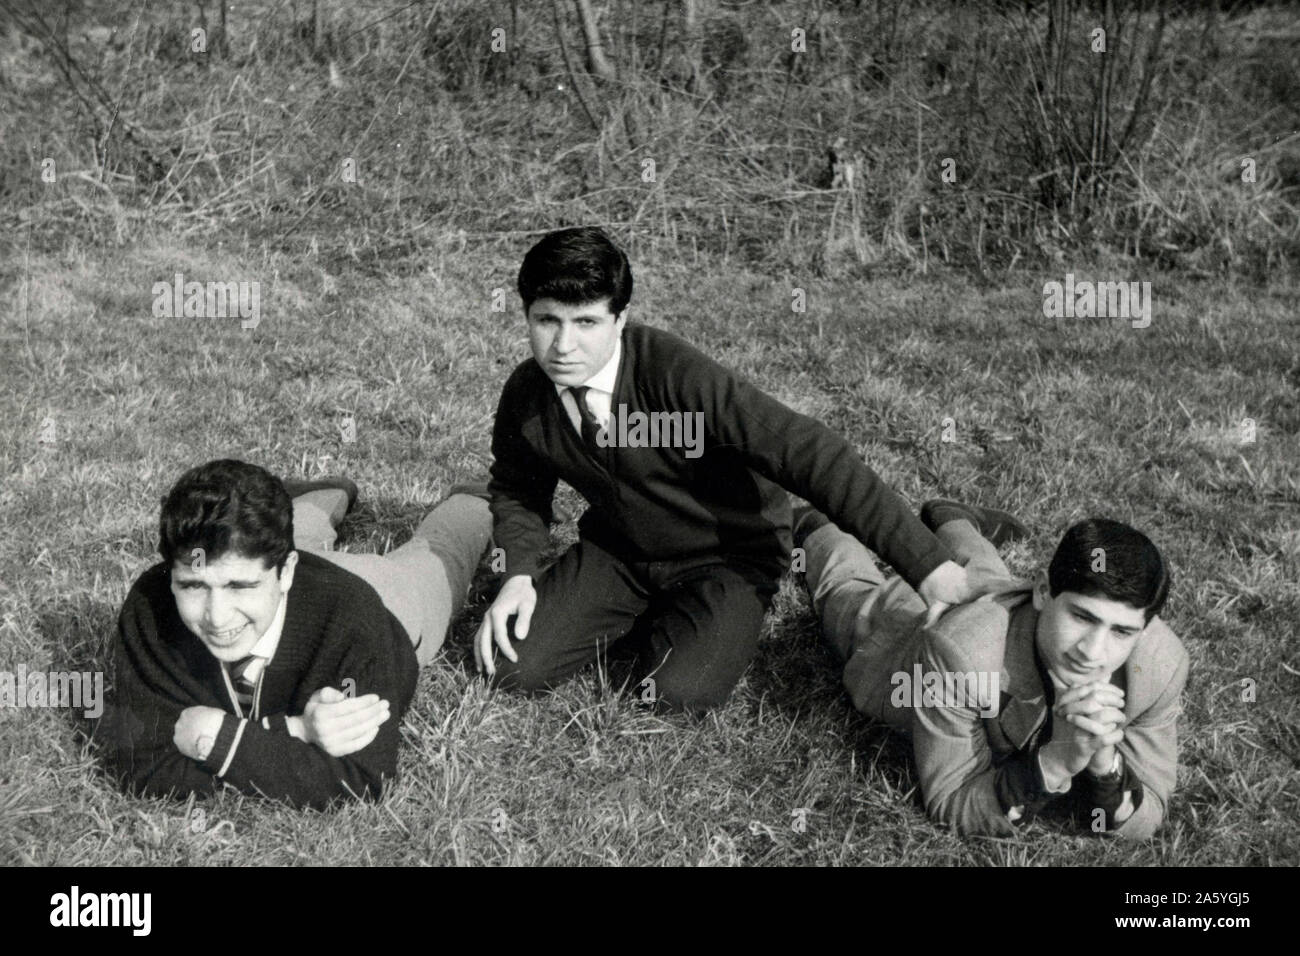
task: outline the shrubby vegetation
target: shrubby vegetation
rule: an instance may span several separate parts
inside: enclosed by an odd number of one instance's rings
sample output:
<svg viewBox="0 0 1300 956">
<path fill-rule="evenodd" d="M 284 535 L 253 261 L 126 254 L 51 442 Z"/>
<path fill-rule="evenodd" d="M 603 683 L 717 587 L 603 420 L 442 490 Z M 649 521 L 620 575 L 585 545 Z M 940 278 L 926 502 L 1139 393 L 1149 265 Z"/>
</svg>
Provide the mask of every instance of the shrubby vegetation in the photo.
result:
<svg viewBox="0 0 1300 956">
<path fill-rule="evenodd" d="M 57 220 L 95 237 L 117 239 L 165 221 L 196 234 L 230 230 L 278 247 L 315 241 L 322 254 L 398 269 L 435 245 L 458 247 L 567 223 L 598 221 L 648 242 L 778 270 L 928 269 L 940 261 L 980 271 L 1103 251 L 1208 275 L 1294 268 L 1300 224 L 1300 22 L 1287 4 L 1003 2 L 611 0 L 239 3 L 141 4 L 2 0 L 7 25 L 0 62 L 5 123 L 0 185 L 10 223 Z M 37 175 L 46 156 L 61 174 L 53 189 Z M 355 163 L 356 183 L 344 182 L 344 160 Z"/>
</svg>

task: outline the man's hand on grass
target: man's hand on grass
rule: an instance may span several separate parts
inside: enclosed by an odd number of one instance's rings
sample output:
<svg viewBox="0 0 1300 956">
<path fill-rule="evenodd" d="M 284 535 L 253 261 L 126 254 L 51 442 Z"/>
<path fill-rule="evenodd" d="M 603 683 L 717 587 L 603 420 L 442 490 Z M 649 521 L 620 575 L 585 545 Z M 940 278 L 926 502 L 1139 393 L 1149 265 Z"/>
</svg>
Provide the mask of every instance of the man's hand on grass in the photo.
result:
<svg viewBox="0 0 1300 956">
<path fill-rule="evenodd" d="M 517 575 L 508 579 L 485 614 L 473 641 L 477 668 L 491 676 L 495 674 L 493 642 L 511 662 L 518 662 L 518 657 L 509 639 L 508 623 L 511 616 L 516 616 L 515 636 L 518 641 L 526 638 L 537 599 L 536 593 L 531 577 L 527 575 Z"/>
<path fill-rule="evenodd" d="M 372 693 L 353 698 L 332 687 L 325 687 L 315 692 L 309 700 L 301 717 L 288 717 L 287 721 L 292 735 L 319 747 L 332 757 L 343 757 L 363 749 L 375 739 L 380 727 L 390 716 L 389 702 Z"/>
</svg>

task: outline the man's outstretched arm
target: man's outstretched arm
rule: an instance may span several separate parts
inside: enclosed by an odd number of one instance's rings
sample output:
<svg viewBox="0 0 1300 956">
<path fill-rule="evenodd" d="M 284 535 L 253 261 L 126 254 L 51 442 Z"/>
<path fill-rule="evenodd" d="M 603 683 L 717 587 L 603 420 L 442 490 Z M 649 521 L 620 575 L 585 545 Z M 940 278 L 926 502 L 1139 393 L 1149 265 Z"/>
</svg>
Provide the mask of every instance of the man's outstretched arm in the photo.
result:
<svg viewBox="0 0 1300 956">
<path fill-rule="evenodd" d="M 677 404 L 683 409 L 703 411 L 710 442 L 739 450 L 754 470 L 806 500 L 892 565 L 931 606 L 938 600 L 949 605 L 978 596 L 965 590 L 965 575 L 943 543 L 921 522 L 907 503 L 867 465 L 845 439 L 811 417 L 796 412 L 693 349 L 676 369 Z"/>
<path fill-rule="evenodd" d="M 509 577 L 520 575 L 534 576 L 539 569 L 542 554 L 549 543 L 549 526 L 552 516 L 552 504 L 558 480 L 553 468 L 529 450 L 521 431 L 522 389 L 521 370 L 512 375 L 504 388 L 494 421 L 492 444 L 493 461 L 488 488 L 493 519 L 493 540 L 505 553 L 505 574 Z"/>
<path fill-rule="evenodd" d="M 525 367 L 515 372 L 504 388 L 495 419 L 492 446 L 494 459 L 489 478 L 490 505 L 494 520 L 493 540 L 505 555 L 505 583 L 484 616 L 473 640 L 476 667 L 490 676 L 495 675 L 494 646 L 512 661 L 518 660 L 510 640 L 509 621 L 514 618 L 516 637 L 526 637 L 536 600 L 533 578 L 540 571 L 541 555 L 550 542 L 549 527 L 558 477 L 550 465 L 529 450 L 521 431 Z"/>
</svg>

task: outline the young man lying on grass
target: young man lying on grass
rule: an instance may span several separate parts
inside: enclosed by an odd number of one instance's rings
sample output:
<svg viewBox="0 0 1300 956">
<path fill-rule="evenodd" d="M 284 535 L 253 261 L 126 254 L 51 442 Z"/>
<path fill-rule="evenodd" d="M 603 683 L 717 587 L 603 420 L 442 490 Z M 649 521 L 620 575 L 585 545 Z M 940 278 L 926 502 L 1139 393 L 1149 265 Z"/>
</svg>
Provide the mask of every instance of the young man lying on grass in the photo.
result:
<svg viewBox="0 0 1300 956">
<path fill-rule="evenodd" d="M 450 619 L 461 605 L 491 532 L 485 494 L 452 494 L 428 515 L 408 543 L 383 556 L 332 552 L 337 526 L 355 500 L 356 488 L 347 479 L 284 483 L 257 465 L 218 459 L 184 473 L 163 502 L 160 520 L 160 562 L 144 572 L 132 587 L 121 611 L 115 645 L 115 686 L 96 734 L 110 768 L 128 790 L 147 795 L 210 795 L 224 783 L 243 792 L 321 809 L 337 797 L 376 797 L 396 771 L 400 719 L 413 697 L 418 669 L 441 648 Z"/>
<path fill-rule="evenodd" d="M 885 583 L 866 548 L 810 507 L 798 509 L 794 539 L 806 549 L 806 583 L 824 635 L 844 663 L 843 680 L 857 710 L 910 733 L 927 814 L 962 833 L 1004 836 L 1062 794 L 1072 793 L 1084 823 L 1092 830 L 1138 840 L 1150 836 L 1162 821 L 1176 779 L 1176 722 L 1189 659 L 1180 641 L 1157 616 L 1167 598 L 1170 576 L 1162 553 L 1145 535 L 1119 522 L 1095 518 L 1073 525 L 1031 587 L 1011 579 L 994 546 L 1028 533 L 1011 514 L 935 500 L 922 507 L 921 518 L 965 564 L 973 580 L 1006 583 L 989 597 L 951 610 L 927 628 L 924 603 L 902 579 Z"/>
<path fill-rule="evenodd" d="M 505 550 L 505 582 L 474 639 L 478 663 L 503 686 L 534 693 L 567 679 L 623 639 L 638 649 L 656 701 L 666 707 L 698 712 L 724 702 L 756 652 L 761 625 L 791 555 L 789 490 L 821 507 L 890 562 L 934 609 L 976 597 L 949 552 L 839 434 L 786 407 L 672 334 L 627 320 L 634 279 L 626 255 L 597 228 L 577 228 L 548 233 L 525 256 L 517 278 L 533 357 L 518 366 L 504 386 L 494 424 L 490 489 L 496 542 Z M 591 503 L 579 525 L 579 541 L 547 569 L 540 566 L 555 489 L 562 478 Z"/>
</svg>

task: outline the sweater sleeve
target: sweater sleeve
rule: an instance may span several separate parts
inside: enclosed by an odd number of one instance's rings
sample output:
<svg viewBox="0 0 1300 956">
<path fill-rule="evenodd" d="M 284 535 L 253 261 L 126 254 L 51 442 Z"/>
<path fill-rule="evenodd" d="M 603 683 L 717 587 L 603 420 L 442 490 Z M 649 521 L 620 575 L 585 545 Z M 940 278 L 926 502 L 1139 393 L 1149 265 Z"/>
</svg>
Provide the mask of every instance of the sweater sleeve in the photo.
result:
<svg viewBox="0 0 1300 956">
<path fill-rule="evenodd" d="M 493 463 L 489 482 L 490 506 L 494 521 L 493 539 L 505 552 L 505 576 L 534 575 L 538 572 L 542 554 L 550 541 L 548 526 L 552 517 L 552 504 L 558 481 L 555 471 L 548 463 L 531 451 L 521 432 L 526 385 L 526 364 L 513 374 L 503 390 L 495 418 L 492 442 Z"/>
<path fill-rule="evenodd" d="M 130 591 L 119 616 L 114 651 L 114 688 L 94 735 L 110 770 L 128 791 L 150 796 L 170 794 L 181 797 L 210 794 L 218 787 L 214 776 L 178 750 L 173 741 L 174 726 L 182 711 L 189 706 L 217 703 L 204 698 L 199 684 L 185 671 L 180 660 L 169 655 L 159 635 L 158 623 L 153 606 L 139 583 Z"/>
<path fill-rule="evenodd" d="M 209 754 L 201 763 L 203 769 L 242 792 L 284 801 L 293 806 L 323 809 L 336 799 L 374 799 L 381 795 L 385 782 L 396 777 L 401 719 L 413 695 L 416 670 L 412 651 L 409 669 L 388 650 L 393 646 L 410 648 L 404 634 L 401 642 L 391 646 L 385 640 L 352 642 L 357 651 L 346 656 L 336 673 L 321 686 L 342 686 L 345 677 L 355 681 L 356 696 L 373 693 L 390 702 L 390 716 L 367 747 L 343 757 L 333 757 L 315 745 L 290 735 L 285 714 L 257 720 L 243 720 L 228 714 Z"/>
<path fill-rule="evenodd" d="M 866 465 L 846 440 L 816 420 L 792 410 L 697 351 L 686 346 L 683 361 L 673 362 L 679 394 L 671 398 L 677 408 L 704 411 L 706 432 L 714 446 L 735 448 L 755 471 L 805 499 L 895 568 L 914 589 L 939 565 L 953 556 L 919 519 L 903 499 Z"/>
<path fill-rule="evenodd" d="M 1162 823 L 1167 805 L 1176 782 L 1177 756 L 1176 725 L 1181 706 L 1181 697 L 1189 672 L 1189 657 L 1181 645 L 1176 645 L 1177 656 L 1170 679 L 1154 702 L 1125 727 L 1125 737 L 1118 745 L 1124 764 L 1126 781 L 1134 777 L 1140 786 L 1141 799 L 1133 813 L 1107 834 L 1124 839 L 1145 839 L 1151 836 Z"/>
</svg>

